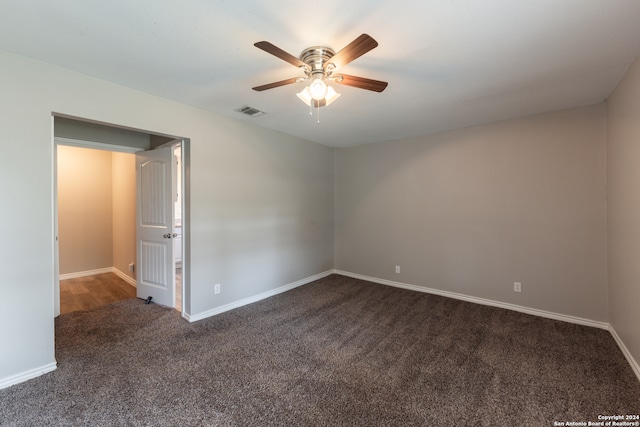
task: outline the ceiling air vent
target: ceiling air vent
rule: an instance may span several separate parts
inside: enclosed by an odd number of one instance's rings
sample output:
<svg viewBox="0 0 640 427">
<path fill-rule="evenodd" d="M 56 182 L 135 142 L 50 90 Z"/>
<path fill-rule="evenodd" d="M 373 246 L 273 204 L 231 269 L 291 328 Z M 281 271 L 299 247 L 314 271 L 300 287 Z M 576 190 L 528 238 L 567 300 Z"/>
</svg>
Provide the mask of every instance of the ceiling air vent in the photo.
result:
<svg viewBox="0 0 640 427">
<path fill-rule="evenodd" d="M 262 111 L 255 108 L 251 107 L 245 105 L 241 107 L 234 110 L 235 111 L 248 115 L 252 117 L 257 117 L 266 114 L 266 113 Z"/>
</svg>

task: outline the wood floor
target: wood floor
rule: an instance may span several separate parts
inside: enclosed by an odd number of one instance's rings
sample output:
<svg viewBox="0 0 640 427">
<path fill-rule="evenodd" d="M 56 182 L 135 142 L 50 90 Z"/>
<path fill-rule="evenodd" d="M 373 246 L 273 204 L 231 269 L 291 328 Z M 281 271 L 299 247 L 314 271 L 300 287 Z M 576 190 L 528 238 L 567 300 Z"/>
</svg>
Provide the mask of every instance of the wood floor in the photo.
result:
<svg viewBox="0 0 640 427">
<path fill-rule="evenodd" d="M 70 313 L 69 312 L 89 310 L 118 301 L 131 298 L 136 298 L 136 288 L 131 285 L 113 273 L 105 273 L 96 275 L 64 280 L 60 281 L 60 314 Z M 175 309 L 181 312 L 182 280 L 182 271 L 180 267 L 176 271 L 176 294 Z"/>
<path fill-rule="evenodd" d="M 89 310 L 95 308 L 121 300 L 132 298 L 136 298 L 136 288 L 131 285 L 113 273 L 106 273 L 97 275 L 71 279 L 62 280 L 60 283 L 60 313 L 63 314 L 75 311 Z"/>
</svg>

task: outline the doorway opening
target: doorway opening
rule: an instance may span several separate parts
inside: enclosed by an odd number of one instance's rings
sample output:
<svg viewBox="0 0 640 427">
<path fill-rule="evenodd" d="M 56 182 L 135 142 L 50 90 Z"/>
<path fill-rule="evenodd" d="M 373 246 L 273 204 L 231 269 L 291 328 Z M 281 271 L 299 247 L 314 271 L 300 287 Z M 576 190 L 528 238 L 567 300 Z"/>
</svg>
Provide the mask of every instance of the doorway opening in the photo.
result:
<svg viewBox="0 0 640 427">
<path fill-rule="evenodd" d="M 136 228 L 136 205 L 141 196 L 136 180 L 136 153 L 147 152 L 167 147 L 173 157 L 172 185 L 167 188 L 167 197 L 172 199 L 172 212 L 175 219 L 171 224 L 172 238 L 171 247 L 175 257 L 172 266 L 173 277 L 169 278 L 176 299 L 164 305 L 175 307 L 184 317 L 188 316 L 189 271 L 188 252 L 184 249 L 188 242 L 189 184 L 187 170 L 189 159 L 189 139 L 156 134 L 90 122 L 66 116 L 53 115 L 54 227 L 55 268 L 54 299 L 54 314 L 60 315 L 60 279 L 79 281 L 82 276 L 94 276 L 91 280 L 101 282 L 125 281 L 135 287 L 140 299 L 137 247 L 139 243 Z M 81 175 L 87 168 L 91 169 L 93 178 Z M 81 207 L 82 212 L 73 214 L 74 204 Z M 101 168 L 106 172 L 101 178 L 96 172 Z M 92 181 L 97 179 L 98 184 L 92 188 Z M 153 264 L 144 271 L 153 271 Z M 114 293 L 123 293 L 114 289 Z M 80 242 L 69 242 L 74 239 Z"/>
</svg>

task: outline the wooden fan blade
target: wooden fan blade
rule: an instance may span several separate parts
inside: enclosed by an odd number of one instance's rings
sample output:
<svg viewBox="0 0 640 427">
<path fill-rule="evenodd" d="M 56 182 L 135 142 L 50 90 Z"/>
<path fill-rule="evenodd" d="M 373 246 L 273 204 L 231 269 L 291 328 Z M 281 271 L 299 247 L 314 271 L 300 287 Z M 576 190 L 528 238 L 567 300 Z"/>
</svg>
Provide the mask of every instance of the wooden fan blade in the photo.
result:
<svg viewBox="0 0 640 427">
<path fill-rule="evenodd" d="M 326 65 L 330 64 L 334 64 L 337 69 L 351 62 L 371 50 L 378 46 L 378 44 L 373 38 L 366 34 L 362 34 L 348 45 L 341 50 L 328 60 Z"/>
<path fill-rule="evenodd" d="M 263 85 L 251 88 L 254 90 L 258 91 L 262 91 L 282 86 L 295 83 L 299 81 L 299 78 L 292 78 L 284 80 L 283 80 Z"/>
<path fill-rule="evenodd" d="M 298 58 L 288 53 L 269 42 L 265 41 L 261 41 L 254 44 L 258 48 L 279 58 L 297 67 L 301 67 L 308 68 L 307 64 L 306 64 Z"/>
<path fill-rule="evenodd" d="M 355 76 L 341 74 L 335 76 L 335 82 L 340 84 L 354 87 L 368 90 L 378 92 L 382 92 L 387 87 L 388 83 L 386 82 Z"/>
</svg>

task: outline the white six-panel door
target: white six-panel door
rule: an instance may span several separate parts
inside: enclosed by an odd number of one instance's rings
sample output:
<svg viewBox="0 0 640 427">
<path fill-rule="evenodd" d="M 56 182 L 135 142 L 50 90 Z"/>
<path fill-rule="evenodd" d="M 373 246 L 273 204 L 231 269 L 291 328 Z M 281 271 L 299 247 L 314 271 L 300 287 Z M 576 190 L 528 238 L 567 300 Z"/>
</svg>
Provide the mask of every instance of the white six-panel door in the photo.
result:
<svg viewBox="0 0 640 427">
<path fill-rule="evenodd" d="M 174 170 L 172 152 L 171 147 L 136 153 L 137 208 L 136 212 L 137 274 L 137 297 L 145 299 L 151 296 L 152 302 L 169 307 L 174 307 L 175 301 L 175 282 L 173 240 L 174 206 L 172 186 Z"/>
</svg>

